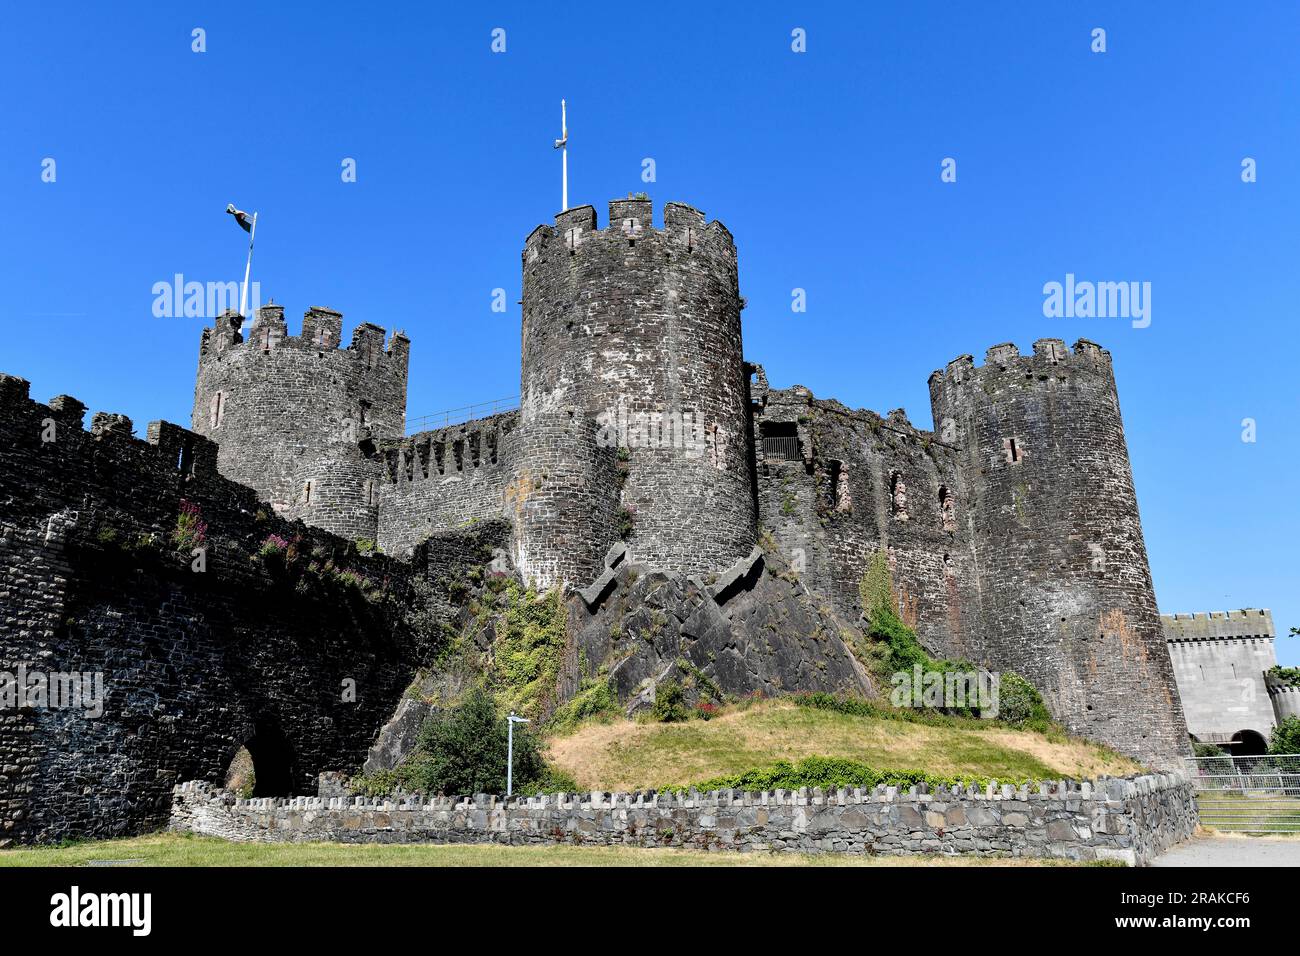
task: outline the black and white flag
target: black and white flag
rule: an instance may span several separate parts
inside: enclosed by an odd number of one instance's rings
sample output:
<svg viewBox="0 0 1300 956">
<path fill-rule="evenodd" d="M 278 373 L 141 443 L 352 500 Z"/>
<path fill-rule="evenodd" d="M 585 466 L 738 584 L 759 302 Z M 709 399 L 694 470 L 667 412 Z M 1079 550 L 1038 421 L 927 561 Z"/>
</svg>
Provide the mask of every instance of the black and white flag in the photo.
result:
<svg viewBox="0 0 1300 956">
<path fill-rule="evenodd" d="M 251 232 L 253 221 L 253 217 L 244 211 L 236 209 L 232 204 L 228 204 L 226 212 L 234 216 L 237 223 L 247 232 Z"/>
</svg>

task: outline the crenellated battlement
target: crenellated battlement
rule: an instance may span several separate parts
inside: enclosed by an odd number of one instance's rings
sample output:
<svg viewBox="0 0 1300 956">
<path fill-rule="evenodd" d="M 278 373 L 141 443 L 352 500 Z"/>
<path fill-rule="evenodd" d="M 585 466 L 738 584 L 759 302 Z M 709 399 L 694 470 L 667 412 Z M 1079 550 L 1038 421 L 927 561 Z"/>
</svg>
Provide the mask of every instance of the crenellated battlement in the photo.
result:
<svg viewBox="0 0 1300 956">
<path fill-rule="evenodd" d="M 0 373 L 0 415 L 9 423 L 20 443 L 40 447 L 43 453 L 64 458 L 83 459 L 89 442 L 105 450 L 106 458 L 119 461 L 130 470 L 158 474 L 177 473 L 182 481 L 194 478 L 222 481 L 217 468 L 217 445 L 207 437 L 175 424 L 160 420 L 148 422 L 145 438 L 136 437 L 133 420 L 124 414 L 97 410 L 91 415 L 89 428 L 85 427 L 86 405 L 70 395 L 59 395 L 44 404 L 30 398 L 30 382 L 16 376 Z M 239 488 L 240 493 L 253 494 L 249 489 Z"/>
<path fill-rule="evenodd" d="M 653 224 L 653 205 L 649 199 L 617 199 L 609 201 L 607 226 L 598 228 L 596 209 L 590 205 L 579 206 L 556 215 L 554 225 L 539 225 L 526 239 L 522 257 L 525 270 L 536 262 L 557 256 L 580 257 L 596 248 L 608 248 L 612 243 L 633 249 L 639 246 L 657 249 L 669 255 L 710 255 L 718 258 L 732 269 L 736 267 L 735 243 L 730 231 L 719 220 L 708 221 L 702 211 L 681 203 L 669 202 L 664 207 L 662 228 Z"/>
<path fill-rule="evenodd" d="M 1034 342 L 1031 355 L 1022 355 L 1015 343 L 1001 343 L 987 349 L 983 365 L 976 366 L 973 356 L 967 353 L 950 361 L 946 366 L 931 373 L 929 381 L 933 390 L 936 383 L 961 384 L 981 374 L 1021 371 L 1035 378 L 1059 378 L 1068 374 L 1070 370 L 1093 370 L 1102 369 L 1109 373 L 1111 366 L 1111 354 L 1096 343 L 1082 338 L 1076 341 L 1072 350 L 1066 347 L 1064 339 L 1044 338 Z"/>
<path fill-rule="evenodd" d="M 200 364 L 225 360 L 236 354 L 268 353 L 283 350 L 311 353 L 348 355 L 363 368 L 381 370 L 405 376 L 409 360 L 410 340 L 401 330 L 386 339 L 386 329 L 365 321 L 354 328 L 350 345 L 342 347 L 342 313 L 325 307 L 311 306 L 304 314 L 299 335 L 288 332 L 283 305 L 269 304 L 258 309 L 246 335 L 243 328 L 244 318 L 235 311 L 229 311 L 218 317 L 213 327 L 204 329 L 201 340 Z"/>
<path fill-rule="evenodd" d="M 383 463 L 382 480 L 388 484 L 402 484 L 432 479 L 471 475 L 479 470 L 499 467 L 502 459 L 504 438 L 518 426 L 520 413 L 517 409 L 488 417 L 419 433 L 397 440 L 383 442 L 377 452 Z"/>
<path fill-rule="evenodd" d="M 575 843 L 641 847 L 719 845 L 722 831 L 730 849 L 769 854 L 775 847 L 803 852 L 903 855 L 928 853 L 1067 857 L 1078 860 L 1112 860 L 1138 866 L 1195 831 L 1198 818 L 1192 786 L 1183 775 L 1170 773 L 1079 781 L 1056 780 L 1015 785 L 990 781 L 930 785 L 780 789 L 764 791 L 716 790 L 557 793 L 506 798 L 490 794 L 430 796 L 400 792 L 388 797 L 332 796 L 242 799 L 201 780 L 175 786 L 169 829 L 248 842 L 303 842 L 307 841 L 481 843 L 503 840 L 515 845 Z"/>
<path fill-rule="evenodd" d="M 1271 613 L 1268 609 L 1247 608 L 1234 610 L 1186 613 L 1159 616 L 1166 642 L 1242 639 L 1274 640 L 1276 633 Z"/>
<path fill-rule="evenodd" d="M 404 434 L 409 338 L 396 331 L 387 342 L 384 328 L 364 321 L 352 331 L 350 344 L 343 348 L 342 313 L 315 305 L 304 314 L 301 334 L 290 335 L 281 305 L 272 304 L 259 308 L 251 327 L 243 331 L 241 316 L 228 312 L 203 334 L 191 421 L 192 428 L 218 444 L 218 464 L 224 475 L 255 489 L 282 514 L 348 537 L 374 539 L 377 522 L 376 486 L 380 480 L 380 462 L 370 456 L 376 442 Z"/>
</svg>

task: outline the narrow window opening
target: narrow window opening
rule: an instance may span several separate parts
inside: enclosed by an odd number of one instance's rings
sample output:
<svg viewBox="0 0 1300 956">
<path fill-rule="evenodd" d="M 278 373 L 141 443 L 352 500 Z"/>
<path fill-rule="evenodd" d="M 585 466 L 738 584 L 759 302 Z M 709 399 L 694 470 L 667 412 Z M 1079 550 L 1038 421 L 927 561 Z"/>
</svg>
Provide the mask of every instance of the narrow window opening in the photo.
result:
<svg viewBox="0 0 1300 956">
<path fill-rule="evenodd" d="M 901 521 L 907 521 L 909 517 L 907 512 L 906 499 L 906 485 L 900 471 L 892 471 L 890 478 L 890 495 L 892 514 L 895 519 Z"/>
<path fill-rule="evenodd" d="M 829 459 L 830 499 L 831 507 L 837 512 L 848 512 L 852 510 L 852 503 L 847 474 L 847 469 L 842 461 L 835 459 Z"/>
<path fill-rule="evenodd" d="M 939 503 L 942 527 L 944 531 L 952 532 L 956 530 L 955 511 L 953 499 L 946 486 L 941 485 L 939 491 Z"/>
</svg>

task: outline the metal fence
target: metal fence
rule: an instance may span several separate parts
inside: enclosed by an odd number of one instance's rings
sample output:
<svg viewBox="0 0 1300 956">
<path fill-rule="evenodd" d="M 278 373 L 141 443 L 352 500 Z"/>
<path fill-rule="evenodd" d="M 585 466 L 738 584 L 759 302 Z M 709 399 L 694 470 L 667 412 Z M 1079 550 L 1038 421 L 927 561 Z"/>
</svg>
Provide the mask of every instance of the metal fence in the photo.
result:
<svg viewBox="0 0 1300 956">
<path fill-rule="evenodd" d="M 1222 831 L 1258 833 L 1300 833 L 1300 754 L 1286 755 L 1234 756 L 1188 758 L 1188 772 L 1195 787 L 1202 825 Z"/>
<path fill-rule="evenodd" d="M 803 460 L 797 436 L 765 436 L 761 439 L 764 458 L 769 461 L 799 461 Z"/>
<path fill-rule="evenodd" d="M 407 423 L 407 435 L 425 431 L 434 430 L 516 409 L 519 405 L 519 396 L 506 398 L 464 406 L 454 409 L 409 419 Z"/>
</svg>

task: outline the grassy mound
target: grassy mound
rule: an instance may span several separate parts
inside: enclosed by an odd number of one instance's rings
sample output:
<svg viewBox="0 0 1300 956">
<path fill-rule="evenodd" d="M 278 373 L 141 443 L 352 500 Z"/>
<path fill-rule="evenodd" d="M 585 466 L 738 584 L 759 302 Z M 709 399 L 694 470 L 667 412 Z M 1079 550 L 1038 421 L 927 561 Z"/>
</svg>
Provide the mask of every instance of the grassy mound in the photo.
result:
<svg viewBox="0 0 1300 956">
<path fill-rule="evenodd" d="M 793 700 L 774 700 L 724 708 L 713 719 L 676 723 L 636 723 L 622 720 L 587 724 L 549 739 L 549 762 L 576 781 L 581 789 L 616 790 L 657 789 L 689 786 L 772 768 L 777 761 L 797 762 L 809 757 L 845 758 L 885 772 L 917 767 L 936 778 L 993 779 L 1010 782 L 1027 779 L 1088 778 L 1104 774 L 1123 775 L 1140 772 L 1139 765 L 1096 744 L 1052 734 L 997 726 L 983 727 L 975 719 L 934 725 L 796 704 Z"/>
</svg>

